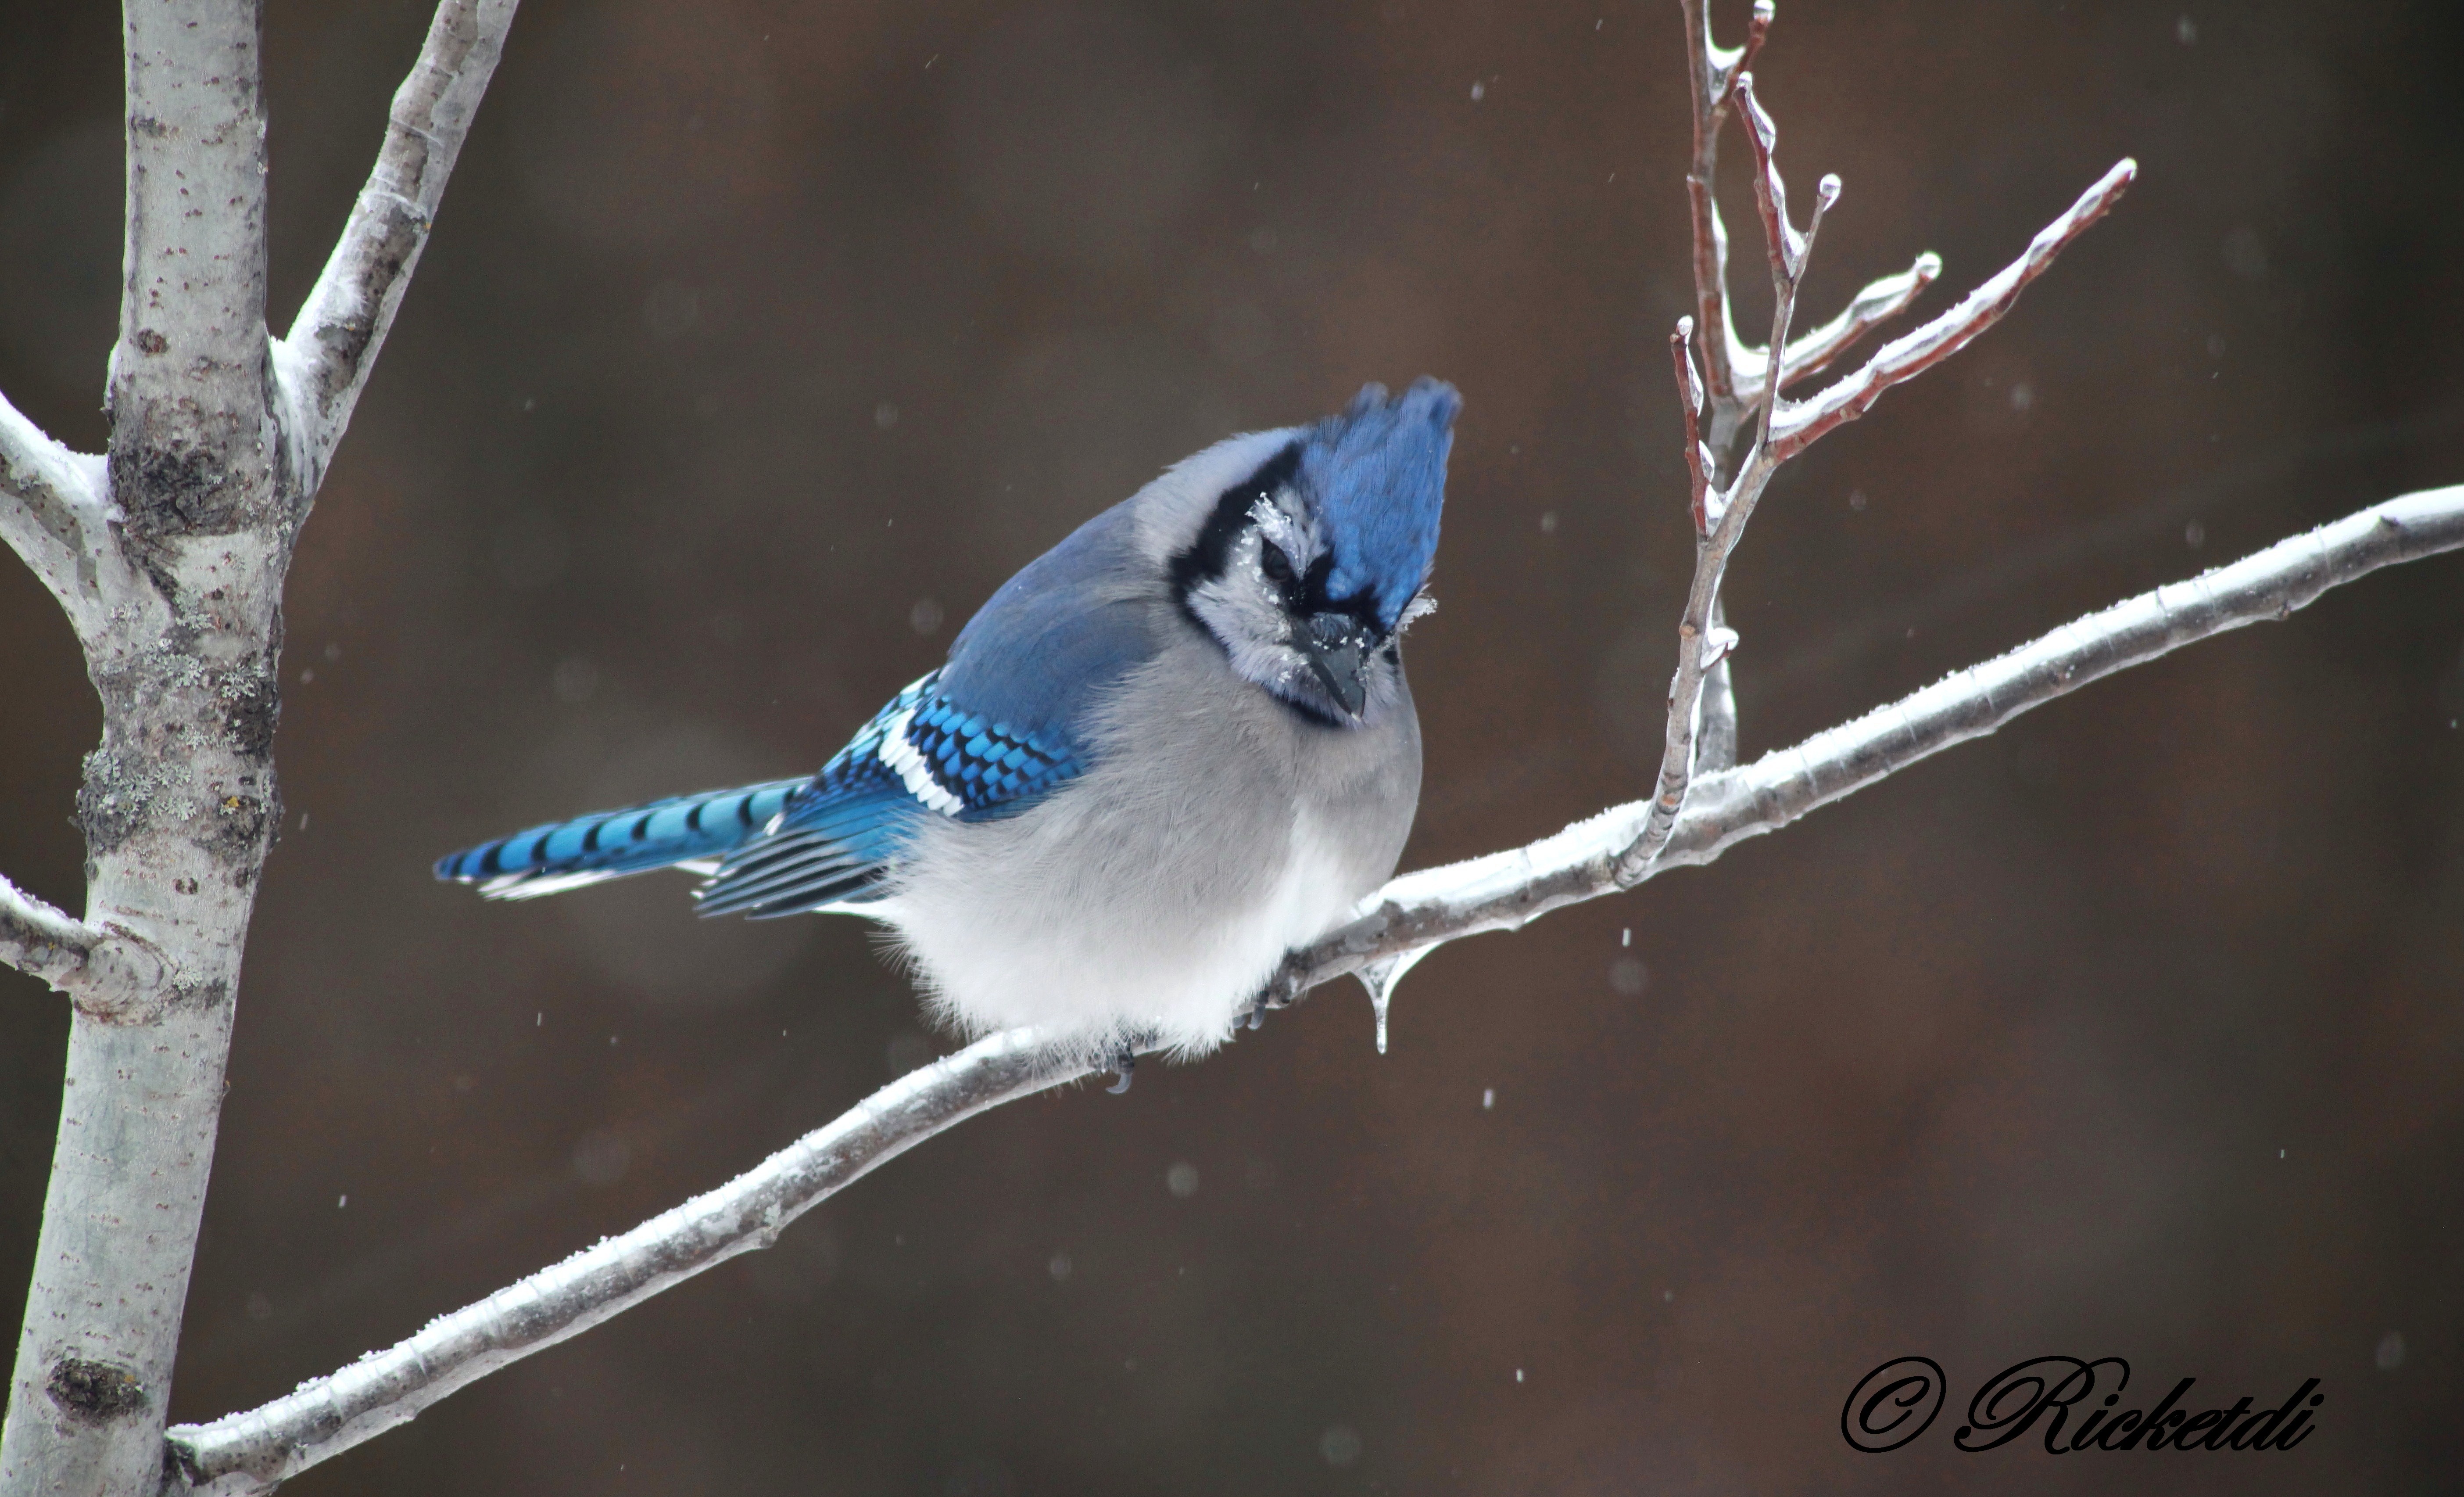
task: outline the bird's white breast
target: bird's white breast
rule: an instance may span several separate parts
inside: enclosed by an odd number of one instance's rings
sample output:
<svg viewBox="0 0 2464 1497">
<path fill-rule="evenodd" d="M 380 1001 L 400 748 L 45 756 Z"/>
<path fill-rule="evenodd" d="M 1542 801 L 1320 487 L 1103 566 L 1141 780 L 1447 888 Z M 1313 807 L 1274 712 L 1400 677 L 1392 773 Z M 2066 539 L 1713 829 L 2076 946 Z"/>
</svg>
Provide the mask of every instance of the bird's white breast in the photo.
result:
<svg viewBox="0 0 2464 1497">
<path fill-rule="evenodd" d="M 1102 1054 L 1128 1039 L 1153 1035 L 1177 1054 L 1201 1054 L 1222 1045 L 1287 951 L 1325 933 L 1357 902 L 1364 874 L 1356 853 L 1340 848 L 1305 809 L 1292 815 L 1272 866 L 1245 870 L 1252 877 L 1216 882 L 1197 900 L 1162 884 L 1209 872 L 1198 860 L 1156 848 L 1153 855 L 1093 861 L 1115 877 L 1044 877 L 1046 860 L 1016 839 L 996 859 L 1016 874 L 971 858 L 956 845 L 977 828 L 951 823 L 926 828 L 928 840 L 943 844 L 914 863 L 892 897 L 862 910 L 896 929 L 937 1013 L 968 1034 L 1031 1024 Z M 1249 897 L 1225 900 L 1221 895 L 1245 882 Z M 985 896 L 998 884 L 1006 896 Z"/>
</svg>

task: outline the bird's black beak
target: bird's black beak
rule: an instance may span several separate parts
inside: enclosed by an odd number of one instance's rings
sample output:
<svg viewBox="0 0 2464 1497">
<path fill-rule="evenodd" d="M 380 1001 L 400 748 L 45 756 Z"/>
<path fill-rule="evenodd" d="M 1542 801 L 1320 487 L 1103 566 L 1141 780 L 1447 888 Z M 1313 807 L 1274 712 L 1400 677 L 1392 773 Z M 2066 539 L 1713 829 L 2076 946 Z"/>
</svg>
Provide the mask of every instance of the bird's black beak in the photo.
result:
<svg viewBox="0 0 2464 1497">
<path fill-rule="evenodd" d="M 1349 614 L 1329 612 L 1312 615 L 1301 644 L 1316 677 L 1345 713 L 1356 720 L 1362 714 L 1366 698 L 1365 670 L 1377 641 L 1366 625 Z"/>
</svg>

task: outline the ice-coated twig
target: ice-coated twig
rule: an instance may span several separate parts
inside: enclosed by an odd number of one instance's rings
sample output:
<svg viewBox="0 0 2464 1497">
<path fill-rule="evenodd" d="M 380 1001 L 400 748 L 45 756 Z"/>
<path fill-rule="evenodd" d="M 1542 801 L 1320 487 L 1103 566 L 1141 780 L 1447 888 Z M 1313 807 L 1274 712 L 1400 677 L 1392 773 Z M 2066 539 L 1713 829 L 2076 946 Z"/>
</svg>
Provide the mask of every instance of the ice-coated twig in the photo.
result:
<svg viewBox="0 0 2464 1497">
<path fill-rule="evenodd" d="M 1756 96 L 1749 56 L 1719 54 L 1688 0 L 1697 90 L 1696 192 L 1697 275 L 1718 278 L 1697 287 L 1699 305 L 1721 325 L 1703 339 L 1706 372 L 1698 382 L 1691 357 L 1693 319 L 1683 319 L 1672 344 L 1683 404 L 1691 509 L 1698 539 L 1696 565 L 1680 627 L 1679 665 L 1670 688 L 1661 763 L 1649 815 L 1614 867 L 1621 883 L 1637 883 L 1668 842 L 1698 769 L 1724 769 L 1733 762 L 1736 737 L 1734 695 L 1727 659 L 1737 638 L 1725 625 L 1719 599 L 1726 564 L 1775 469 L 1827 431 L 1867 410 L 1883 390 L 1949 357 L 2009 310 L 2025 285 L 2118 199 L 2136 170 L 2125 159 L 2035 238 L 2022 257 L 1926 326 L 1884 345 L 1866 365 L 1808 403 L 1788 402 L 1790 336 L 1796 301 L 1821 223 L 1842 191 L 1836 174 L 1821 178 L 1814 213 L 1801 232 L 1789 215 L 1785 182 L 1776 163 L 1777 127 Z M 1711 153 L 1703 131 L 1715 133 L 1727 111 L 1737 115 L 1755 161 L 1754 187 L 1774 296 L 1773 324 L 1766 348 L 1782 350 L 1777 362 L 1757 362 L 1762 388 L 1752 395 L 1735 385 L 1746 360 L 1733 341 L 1726 283 L 1726 239 L 1709 194 Z M 1834 323 L 1807 341 L 1808 353 L 1831 358 L 1862 329 L 1903 307 L 1939 270 L 1939 260 L 1927 253 L 1906 274 L 1871 284 Z M 1731 471 L 1726 460 L 1728 443 L 1748 412 L 1758 417 L 1751 444 Z M 1758 48 L 1771 19 L 1768 7 L 1758 6 L 1749 52 Z M 1723 349 L 1728 389 L 1723 397 L 1713 348 Z"/>
<path fill-rule="evenodd" d="M 578 1333 L 734 1256 L 770 1245 L 786 1225 L 825 1199 L 916 1144 L 983 1111 L 1092 1074 L 1075 1054 L 1048 1047 L 1033 1029 L 998 1033 L 891 1083 L 834 1122 L 804 1136 L 731 1181 L 432 1323 L 414 1335 L 254 1410 L 168 1431 L 167 1490 L 230 1497 L 271 1491 L 277 1483 L 415 1417 L 463 1385 Z"/>
<path fill-rule="evenodd" d="M 1696 773 L 1713 772 L 1734 767 L 1738 742 L 1736 707 L 1729 656 L 1725 649 L 1705 675 L 1702 693 L 1696 748 Z M 1734 642 L 1736 635 L 1726 625 L 1724 598 L 1715 598 L 1710 619 L 1713 636 Z"/>
<path fill-rule="evenodd" d="M 1693 114 L 1692 160 L 1687 176 L 1692 218 L 1697 320 L 1704 341 L 1702 356 L 1715 411 L 1736 400 L 1735 369 L 1743 348 L 1733 327 L 1726 282 L 1727 235 L 1715 197 L 1718 141 L 1729 112 L 1734 82 L 1759 50 L 1774 13 L 1771 0 L 1756 4 L 1746 48 L 1721 49 L 1713 38 L 1705 0 L 1682 0 L 1686 29 Z"/>
<path fill-rule="evenodd" d="M 1919 255 L 1908 270 L 1877 279 L 1859 291 L 1844 310 L 1826 324 L 1793 340 L 1787 348 L 1785 382 L 1792 385 L 1822 370 L 1871 329 L 1899 315 L 1940 275 L 1941 260 L 1928 251 Z M 1732 352 L 1732 362 L 1744 388 L 1753 389 L 1766 379 L 1765 351 L 1745 346 Z"/>
<path fill-rule="evenodd" d="M 1707 501 L 1718 465 L 1716 455 L 1703 442 L 1700 420 L 1704 406 L 1704 385 L 1697 376 L 1691 354 L 1695 325 L 1693 318 L 1681 318 L 1669 341 L 1681 400 L 1685 455 L 1689 480 L 1690 511 L 1698 539 L 1707 539 L 1713 526 Z"/>
<path fill-rule="evenodd" d="M 333 252 L 285 338 L 274 343 L 275 365 L 286 407 L 286 428 L 302 504 L 312 499 L 375 362 L 432 227 L 450 175 L 498 59 L 518 0 L 441 0 L 418 59 L 393 99 L 385 140 Z"/>
<path fill-rule="evenodd" d="M 1912 378 L 1948 358 L 1999 319 L 2015 303 L 2021 292 L 2080 233 L 2109 210 L 2135 178 L 2136 163 L 2126 157 L 2107 171 L 2072 207 L 2039 232 L 2019 258 L 1973 290 L 1959 304 L 1921 327 L 1884 344 L 1863 367 L 1803 403 L 1786 403 L 1775 420 L 1773 447 L 1780 461 L 1793 455 L 1834 429 L 1865 413 L 1887 388 Z"/>
<path fill-rule="evenodd" d="M 769 1244 L 795 1216 L 916 1143 L 999 1104 L 1096 1074 L 1079 1057 L 1045 1046 L 1031 1030 L 996 1034 L 900 1080 L 735 1180 L 432 1324 L 415 1335 L 256 1409 L 170 1430 L 169 1492 L 251 1495 L 404 1421 L 492 1371 L 580 1332 L 729 1257 Z M 1741 841 L 1772 830 L 2089 682 L 2240 626 L 2282 618 L 2328 590 L 2384 566 L 2464 547 L 2464 485 L 2400 497 L 2284 541 L 2230 565 L 2126 601 L 1740 769 L 1705 776 L 1647 877 L 1674 867 L 1705 865 Z M 1477 933 L 1516 929 L 1557 908 L 1620 892 L 1617 860 L 1650 813 L 1651 802 L 1615 806 L 1529 846 L 1397 877 L 1348 924 L 1288 958 L 1265 996 L 1266 1007 L 1285 1007 L 1323 983 Z"/>
<path fill-rule="evenodd" d="M 1759 402 L 1768 375 L 1768 350 L 1745 343 L 1735 330 L 1727 280 L 1727 235 L 1715 199 L 1719 135 L 1735 110 L 1741 77 L 1749 74 L 1775 18 L 1770 0 L 1755 5 L 1746 45 L 1735 49 L 1719 48 L 1713 36 L 1704 0 L 1682 0 L 1687 35 L 1692 101 L 1692 157 L 1687 178 L 1691 217 L 1697 324 L 1707 396 L 1705 425 L 1714 448 L 1725 452 L 1727 441 Z M 1792 384 L 1820 371 L 1868 331 L 1904 310 L 1941 272 L 1940 258 L 1929 253 L 1918 255 L 1910 270 L 1877 279 L 1859 292 L 1839 315 L 1787 345 L 1784 361 L 1784 382 Z"/>
<path fill-rule="evenodd" d="M 1763 222 L 1775 300 L 1769 347 L 1784 350 L 1781 362 L 1766 368 L 1760 421 L 1750 449 L 1725 490 L 1717 480 L 1717 452 L 1700 439 L 1699 388 L 1690 358 L 1691 319 L 1683 319 L 1672 344 L 1684 413 L 1691 505 L 1698 535 L 1696 563 L 1680 627 L 1679 660 L 1669 692 L 1662 758 L 1649 816 L 1616 864 L 1617 876 L 1628 885 L 1639 881 L 1672 834 L 1695 776 L 1705 727 L 1705 698 L 1717 703 L 1709 727 L 1719 747 L 1715 769 L 1734 760 L 1735 705 L 1726 664 L 1738 637 L 1721 622 L 1720 592 L 1727 565 L 1760 497 L 1780 462 L 1771 439 L 1772 412 L 1780 407 L 1788 336 L 1803 276 L 1824 216 L 1841 194 L 1839 178 L 1827 174 L 1819 184 L 1815 212 L 1802 233 L 1789 218 L 1784 183 L 1775 162 L 1776 128 L 1754 98 L 1750 72 L 1739 72 L 1733 87 L 1756 163 L 1756 197 Z"/>
<path fill-rule="evenodd" d="M 1733 439 L 1771 388 L 1769 350 L 1749 345 L 1736 335 L 1727 279 L 1727 239 L 1715 193 L 1719 139 L 1775 17 L 1771 0 L 1756 4 L 1744 47 L 1721 49 L 1712 35 L 1704 0 L 1683 0 L 1692 102 L 1692 158 L 1688 172 L 1696 300 L 1694 351 L 1703 363 L 1699 380 L 1681 347 L 1677 352 L 1688 413 L 1687 448 L 1698 545 L 1708 539 L 1714 519 L 1705 509 L 1707 492 L 1728 493 L 1741 472 Z M 1824 368 L 1866 332 L 1905 309 L 1940 273 L 1940 259 L 1929 253 L 1919 255 L 1910 270 L 1871 282 L 1831 322 L 1782 345 L 1781 388 Z M 1705 672 L 1700 696 L 1693 763 L 1701 768 L 1723 769 L 1734 763 L 1737 737 L 1736 705 L 1730 666 L 1724 656 Z M 1726 630 L 1725 606 L 1715 591 L 1709 615 L 1711 629 Z"/>
</svg>

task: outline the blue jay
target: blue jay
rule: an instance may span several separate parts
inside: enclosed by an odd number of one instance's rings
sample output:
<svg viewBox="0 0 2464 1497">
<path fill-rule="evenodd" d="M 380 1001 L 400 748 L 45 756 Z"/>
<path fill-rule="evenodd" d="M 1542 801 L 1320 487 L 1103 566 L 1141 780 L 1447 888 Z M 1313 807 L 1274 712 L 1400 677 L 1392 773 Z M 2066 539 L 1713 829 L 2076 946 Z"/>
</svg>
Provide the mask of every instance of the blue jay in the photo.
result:
<svg viewBox="0 0 2464 1497">
<path fill-rule="evenodd" d="M 1287 952 L 1325 933 L 1393 873 L 1415 815 L 1422 763 L 1417 717 L 1397 648 L 1404 629 L 1425 611 L 1458 393 L 1424 378 L 1397 399 L 1370 385 L 1343 413 L 1304 426 L 1232 437 L 1184 461 L 1089 522 L 1002 585 L 958 634 L 944 665 L 902 691 L 813 777 L 671 799 L 536 827 L 440 859 L 435 874 L 517 899 L 671 865 L 706 874 L 698 913 L 769 917 L 806 912 L 856 913 L 889 926 L 938 1018 L 969 1035 L 1031 1024 L 1092 1061 L 1155 1047 L 1193 1057 L 1223 1044 Z"/>
</svg>

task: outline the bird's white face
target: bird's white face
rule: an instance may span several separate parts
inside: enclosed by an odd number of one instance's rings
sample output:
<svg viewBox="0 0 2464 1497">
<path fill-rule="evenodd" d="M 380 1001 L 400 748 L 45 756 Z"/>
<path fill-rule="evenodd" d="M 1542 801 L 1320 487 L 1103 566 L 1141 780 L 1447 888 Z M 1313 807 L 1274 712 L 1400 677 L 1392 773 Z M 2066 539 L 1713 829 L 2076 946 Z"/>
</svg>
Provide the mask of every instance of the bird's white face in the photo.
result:
<svg viewBox="0 0 2464 1497">
<path fill-rule="evenodd" d="M 1400 698 L 1397 639 L 1405 627 L 1433 605 L 1417 598 L 1394 630 L 1381 628 L 1369 608 L 1352 600 L 1331 600 L 1323 594 L 1331 562 L 1318 518 L 1289 485 L 1259 486 L 1245 512 L 1223 517 L 1232 521 L 1210 568 L 1189 577 L 1182 603 L 1224 648 L 1237 673 L 1313 718 L 1337 726 L 1353 726 L 1378 715 Z"/>
</svg>

